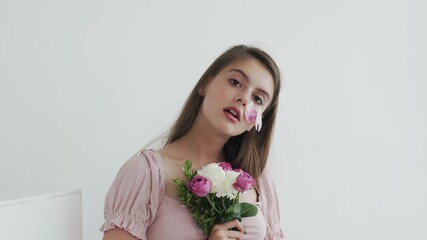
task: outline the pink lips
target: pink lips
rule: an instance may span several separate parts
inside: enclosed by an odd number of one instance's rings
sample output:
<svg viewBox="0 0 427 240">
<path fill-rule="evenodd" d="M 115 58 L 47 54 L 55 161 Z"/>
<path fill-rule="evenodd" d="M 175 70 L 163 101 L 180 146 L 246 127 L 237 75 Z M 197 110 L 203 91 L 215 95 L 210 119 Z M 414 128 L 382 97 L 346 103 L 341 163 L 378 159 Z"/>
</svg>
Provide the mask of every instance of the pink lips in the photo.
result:
<svg viewBox="0 0 427 240">
<path fill-rule="evenodd" d="M 240 110 L 234 107 L 231 107 L 223 109 L 228 118 L 230 118 L 232 120 L 236 121 L 240 121 Z"/>
</svg>

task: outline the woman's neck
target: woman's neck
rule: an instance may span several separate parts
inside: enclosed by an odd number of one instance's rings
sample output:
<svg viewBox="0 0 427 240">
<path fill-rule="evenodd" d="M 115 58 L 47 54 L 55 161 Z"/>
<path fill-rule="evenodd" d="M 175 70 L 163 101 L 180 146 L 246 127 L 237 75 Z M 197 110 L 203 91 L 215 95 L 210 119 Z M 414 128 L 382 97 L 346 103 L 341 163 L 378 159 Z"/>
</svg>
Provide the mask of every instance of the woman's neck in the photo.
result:
<svg viewBox="0 0 427 240">
<path fill-rule="evenodd" d="M 198 131 L 194 128 L 187 133 L 187 134 L 183 136 L 175 142 L 174 142 L 179 149 L 188 155 L 187 158 L 191 158 L 194 164 L 201 166 L 214 162 L 224 161 L 223 150 L 222 152 L 223 147 L 227 140 L 222 138 L 215 138 L 206 135 L 205 131 Z"/>
<path fill-rule="evenodd" d="M 225 144 L 229 139 L 229 136 L 220 133 L 210 125 L 209 121 L 208 121 L 199 113 L 190 130 L 183 136 L 177 140 L 173 144 L 175 149 L 179 151 L 178 155 L 184 156 L 186 158 L 192 160 L 194 165 L 200 167 L 213 162 L 217 162 L 224 161 L 223 148 Z"/>
</svg>

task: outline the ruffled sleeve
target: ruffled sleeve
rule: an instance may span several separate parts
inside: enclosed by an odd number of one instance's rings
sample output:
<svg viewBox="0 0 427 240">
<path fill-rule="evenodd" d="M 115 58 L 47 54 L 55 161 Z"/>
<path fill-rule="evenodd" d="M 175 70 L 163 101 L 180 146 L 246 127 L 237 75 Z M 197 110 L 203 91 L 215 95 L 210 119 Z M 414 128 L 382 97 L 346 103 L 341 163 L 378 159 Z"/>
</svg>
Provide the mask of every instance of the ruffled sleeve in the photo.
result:
<svg viewBox="0 0 427 240">
<path fill-rule="evenodd" d="M 161 170 L 159 166 L 159 160 L 151 150 L 142 150 L 136 154 L 124 164 L 118 173 L 107 194 L 105 201 L 104 212 L 105 222 L 100 230 L 104 232 L 114 228 L 118 227 L 127 231 L 134 236 L 140 239 L 146 240 L 146 230 L 151 225 L 154 220 L 161 201 L 162 182 L 161 175 Z"/>
<path fill-rule="evenodd" d="M 264 216 L 267 226 L 267 230 L 265 240 L 271 240 L 284 239 L 285 236 L 280 226 L 280 212 L 279 203 L 276 190 L 275 185 L 270 173 L 269 167 L 266 167 L 262 174 L 260 178 L 261 205 L 261 210 Z"/>
</svg>

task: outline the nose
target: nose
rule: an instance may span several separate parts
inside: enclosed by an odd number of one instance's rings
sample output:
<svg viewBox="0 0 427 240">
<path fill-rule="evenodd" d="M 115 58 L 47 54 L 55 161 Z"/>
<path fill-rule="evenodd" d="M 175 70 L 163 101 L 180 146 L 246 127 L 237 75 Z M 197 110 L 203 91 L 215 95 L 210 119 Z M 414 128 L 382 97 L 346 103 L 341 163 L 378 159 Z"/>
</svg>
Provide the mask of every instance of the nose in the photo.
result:
<svg viewBox="0 0 427 240">
<path fill-rule="evenodd" d="M 248 95 L 250 94 L 242 94 L 238 95 L 235 99 L 235 101 L 238 103 L 243 103 L 241 104 L 245 105 L 247 104 L 249 100 L 249 96 Z"/>
</svg>

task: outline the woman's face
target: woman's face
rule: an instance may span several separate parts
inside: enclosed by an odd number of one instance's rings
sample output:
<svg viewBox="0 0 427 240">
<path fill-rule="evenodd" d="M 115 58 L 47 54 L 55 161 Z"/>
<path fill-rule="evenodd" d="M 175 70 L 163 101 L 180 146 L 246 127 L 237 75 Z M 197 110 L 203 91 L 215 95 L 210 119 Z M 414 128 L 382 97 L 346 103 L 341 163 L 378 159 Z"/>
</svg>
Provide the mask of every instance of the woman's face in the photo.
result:
<svg viewBox="0 0 427 240">
<path fill-rule="evenodd" d="M 201 90 L 201 94 L 205 96 L 201 109 L 201 112 L 207 121 L 217 129 L 230 137 L 239 135 L 245 131 L 250 129 L 254 126 L 254 122 L 248 123 L 245 117 L 245 112 L 246 108 L 252 108 L 257 110 L 258 114 L 262 114 L 270 103 L 274 90 L 274 84 L 272 76 L 268 70 L 257 60 L 253 58 L 244 58 L 230 64 L 224 68 Z"/>
</svg>

